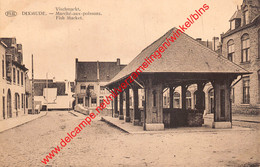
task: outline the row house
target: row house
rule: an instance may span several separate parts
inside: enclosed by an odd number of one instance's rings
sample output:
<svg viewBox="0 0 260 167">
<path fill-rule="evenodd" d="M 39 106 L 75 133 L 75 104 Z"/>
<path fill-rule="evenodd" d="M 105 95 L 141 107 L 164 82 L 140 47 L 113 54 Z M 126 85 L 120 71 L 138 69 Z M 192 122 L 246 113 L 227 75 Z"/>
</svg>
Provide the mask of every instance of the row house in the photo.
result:
<svg viewBox="0 0 260 167">
<path fill-rule="evenodd" d="M 29 94 L 27 89 L 26 91 L 26 78 L 28 70 L 23 63 L 23 56 L 22 45 L 16 43 L 16 38 L 0 38 L 0 53 L 1 61 L 0 59 L 1 65 L 0 90 L 0 106 L 1 110 L 0 115 L 0 120 L 16 117 L 27 114 L 28 112 L 28 102 L 29 104 L 28 98 Z"/>
<path fill-rule="evenodd" d="M 117 73 L 123 69 L 126 65 L 124 65 L 120 64 L 120 59 L 116 59 L 118 60 L 114 62 L 101 62 L 97 61 L 93 62 L 89 61 L 79 61 L 76 57 L 75 68 L 76 73 L 75 76 L 75 105 L 80 104 L 88 108 L 93 108 L 93 109 L 100 105 L 100 102 L 102 102 L 104 98 L 110 94 L 108 90 L 104 87 Z M 112 109 L 111 103 L 108 107 L 108 109 Z"/>
</svg>

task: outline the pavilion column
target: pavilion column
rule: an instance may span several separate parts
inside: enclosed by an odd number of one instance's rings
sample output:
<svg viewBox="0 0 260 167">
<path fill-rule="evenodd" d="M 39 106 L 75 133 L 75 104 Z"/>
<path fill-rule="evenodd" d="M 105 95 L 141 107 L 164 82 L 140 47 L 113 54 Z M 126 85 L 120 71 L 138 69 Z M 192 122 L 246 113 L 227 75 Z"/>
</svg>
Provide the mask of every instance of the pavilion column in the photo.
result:
<svg viewBox="0 0 260 167">
<path fill-rule="evenodd" d="M 186 93 L 187 89 L 186 85 L 182 85 L 181 87 L 182 99 L 182 110 L 184 110 L 185 112 L 186 108 Z"/>
<path fill-rule="evenodd" d="M 230 128 L 232 127 L 231 118 L 231 105 L 230 92 L 231 88 L 230 86 L 231 82 L 227 79 L 225 80 L 215 80 L 213 84 L 214 90 L 214 100 L 215 106 L 214 121 L 212 125 L 213 128 Z"/>
<path fill-rule="evenodd" d="M 92 105 L 91 100 L 91 95 L 89 98 L 88 107 L 91 107 L 91 103 Z"/>
<path fill-rule="evenodd" d="M 83 105 L 85 108 L 86 104 L 86 96 L 83 96 Z"/>
<path fill-rule="evenodd" d="M 123 107 L 123 92 L 120 92 L 119 95 L 120 95 L 119 104 L 119 120 L 124 120 Z"/>
<path fill-rule="evenodd" d="M 145 130 L 153 131 L 156 130 L 164 130 L 163 115 L 163 84 L 161 83 L 154 84 L 153 81 L 155 80 L 150 77 L 145 81 L 145 89 L 146 97 L 145 99 L 146 103 L 145 107 L 146 115 L 145 126 Z"/>
<path fill-rule="evenodd" d="M 173 96 L 174 90 L 172 86 L 170 88 L 170 93 L 169 91 L 170 97 L 170 107 L 172 110 L 173 106 Z"/>
<path fill-rule="evenodd" d="M 125 91 L 126 97 L 126 115 L 125 122 L 130 122 L 130 113 L 129 100 L 129 89 L 128 87 Z"/>
<path fill-rule="evenodd" d="M 114 99 L 114 117 L 117 118 L 118 116 L 118 99 L 117 95 Z"/>
<path fill-rule="evenodd" d="M 197 88 L 196 95 L 196 104 L 195 108 L 201 112 L 202 113 L 204 113 L 205 105 L 205 95 L 204 90 L 203 92 L 204 87 L 203 83 L 198 83 L 197 86 L 198 90 Z"/>
<path fill-rule="evenodd" d="M 133 89 L 134 102 L 134 106 L 133 111 L 134 109 L 133 113 L 134 111 L 134 117 L 133 124 L 135 125 L 139 125 L 140 120 L 141 121 L 139 112 L 138 107 L 138 101 L 139 103 L 138 96 L 138 88 L 134 86 Z"/>
</svg>

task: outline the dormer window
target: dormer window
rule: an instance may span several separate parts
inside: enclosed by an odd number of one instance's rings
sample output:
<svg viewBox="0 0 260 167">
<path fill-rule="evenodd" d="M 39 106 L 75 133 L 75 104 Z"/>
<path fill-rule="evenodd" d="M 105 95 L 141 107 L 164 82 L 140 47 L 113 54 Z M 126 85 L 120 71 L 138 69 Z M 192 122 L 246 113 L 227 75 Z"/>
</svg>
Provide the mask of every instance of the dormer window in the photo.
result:
<svg viewBox="0 0 260 167">
<path fill-rule="evenodd" d="M 235 25 L 235 20 L 232 20 L 230 24 L 231 24 L 231 30 L 233 30 L 237 27 L 235 27 L 236 23 Z"/>
</svg>

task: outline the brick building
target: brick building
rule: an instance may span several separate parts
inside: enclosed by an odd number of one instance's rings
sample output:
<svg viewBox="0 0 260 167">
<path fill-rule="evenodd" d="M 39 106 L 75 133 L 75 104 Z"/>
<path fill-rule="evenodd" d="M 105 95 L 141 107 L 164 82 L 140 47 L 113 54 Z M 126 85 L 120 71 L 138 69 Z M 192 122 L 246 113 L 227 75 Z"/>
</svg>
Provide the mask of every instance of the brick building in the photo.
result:
<svg viewBox="0 0 260 167">
<path fill-rule="evenodd" d="M 97 62 L 78 61 L 78 59 L 76 59 L 75 66 L 75 72 L 76 70 L 75 79 L 75 94 L 76 104 L 81 104 L 85 107 L 92 108 L 96 108 L 100 103 L 109 93 L 107 89 L 106 89 L 104 85 L 108 83 L 117 73 L 123 69 L 126 65 L 124 65 L 120 64 L 120 58 L 119 60 L 118 58 L 116 62 L 103 62 L 95 61 Z M 108 108 L 108 110 L 112 108 L 111 104 Z"/>
<path fill-rule="evenodd" d="M 222 53 L 226 58 L 235 63 L 239 65 L 245 69 L 253 73 L 250 75 L 245 75 L 238 79 L 242 80 L 236 84 L 232 89 L 232 96 L 233 112 L 254 113 L 259 113 L 260 109 L 260 0 L 244 0 L 241 6 L 234 14 L 229 21 L 230 23 L 230 29 L 225 33 L 221 35 L 222 49 Z"/>
<path fill-rule="evenodd" d="M 0 115 L 0 120 L 6 119 L 8 118 L 17 117 L 28 113 L 28 94 L 26 88 L 26 81 L 27 69 L 23 63 L 23 58 L 22 45 L 16 43 L 16 38 L 0 38 L 0 53 L 1 61 L 0 59 L 1 65 L 0 90 L 0 106 L 1 110 Z"/>
</svg>

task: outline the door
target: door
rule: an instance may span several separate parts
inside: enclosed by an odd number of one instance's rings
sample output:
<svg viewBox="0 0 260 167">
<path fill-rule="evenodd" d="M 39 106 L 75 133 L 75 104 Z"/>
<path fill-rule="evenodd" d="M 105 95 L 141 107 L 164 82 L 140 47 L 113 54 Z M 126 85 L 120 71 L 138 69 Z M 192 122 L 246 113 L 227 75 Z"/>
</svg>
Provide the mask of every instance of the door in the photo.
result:
<svg viewBox="0 0 260 167">
<path fill-rule="evenodd" d="M 7 118 L 11 118 L 12 116 L 12 104 L 11 97 L 11 93 L 10 89 L 8 89 L 7 98 Z"/>
</svg>

